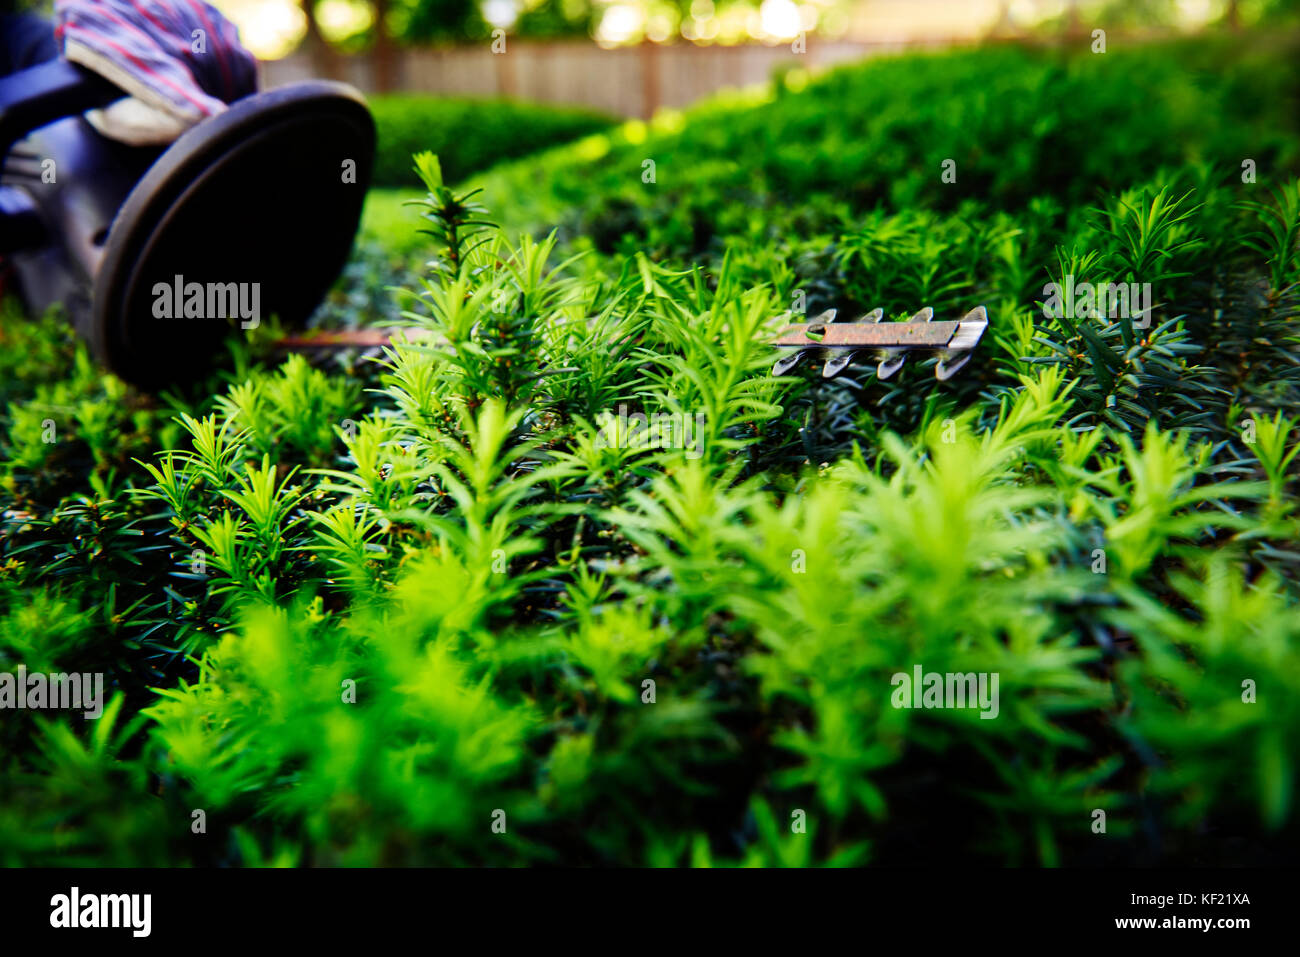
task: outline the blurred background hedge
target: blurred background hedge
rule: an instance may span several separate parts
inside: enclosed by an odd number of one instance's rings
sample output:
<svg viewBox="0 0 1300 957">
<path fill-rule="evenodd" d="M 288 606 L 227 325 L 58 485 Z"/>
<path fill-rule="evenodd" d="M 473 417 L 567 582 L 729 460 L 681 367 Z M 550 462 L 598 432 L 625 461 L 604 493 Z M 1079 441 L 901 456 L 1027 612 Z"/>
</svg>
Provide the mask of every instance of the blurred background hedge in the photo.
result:
<svg viewBox="0 0 1300 957">
<path fill-rule="evenodd" d="M 438 153 L 446 176 L 453 182 L 498 164 L 608 128 L 614 122 L 613 118 L 584 108 L 554 106 L 503 100 L 458 99 L 416 95 L 393 95 L 372 97 L 369 104 L 377 126 L 378 140 L 373 185 L 409 188 L 418 184 L 411 167 L 411 155 L 430 148 Z"/>
</svg>

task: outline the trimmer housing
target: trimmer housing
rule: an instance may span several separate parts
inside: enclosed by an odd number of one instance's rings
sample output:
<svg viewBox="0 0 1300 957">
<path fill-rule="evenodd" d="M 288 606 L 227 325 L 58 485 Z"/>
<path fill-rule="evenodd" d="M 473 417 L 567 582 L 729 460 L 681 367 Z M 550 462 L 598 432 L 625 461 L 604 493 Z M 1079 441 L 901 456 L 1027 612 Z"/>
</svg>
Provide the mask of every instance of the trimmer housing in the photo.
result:
<svg viewBox="0 0 1300 957">
<path fill-rule="evenodd" d="M 32 315 L 60 302 L 99 360 L 122 378 L 146 388 L 190 381 L 208 369 L 232 327 L 251 328 L 274 316 L 289 326 L 307 319 L 346 263 L 358 224 L 373 163 L 375 127 L 361 95 L 345 84 L 313 80 L 246 97 L 189 130 L 166 149 L 131 147 L 103 137 L 79 114 L 125 95 L 105 80 L 60 58 L 0 80 L 0 254 L 12 265 L 21 298 Z M 191 310 L 166 309 L 164 290 L 217 290 Z M 228 307 L 227 290 L 259 305 L 255 319 Z"/>
</svg>

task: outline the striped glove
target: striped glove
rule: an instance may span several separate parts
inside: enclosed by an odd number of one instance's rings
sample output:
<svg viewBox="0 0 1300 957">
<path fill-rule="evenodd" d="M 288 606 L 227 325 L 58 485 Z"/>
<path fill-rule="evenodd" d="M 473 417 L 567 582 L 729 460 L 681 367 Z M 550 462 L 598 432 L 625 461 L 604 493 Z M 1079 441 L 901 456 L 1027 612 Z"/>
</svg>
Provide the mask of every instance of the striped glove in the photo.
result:
<svg viewBox="0 0 1300 957">
<path fill-rule="evenodd" d="M 240 44 L 236 27 L 204 0 L 57 0 L 55 35 L 65 58 L 105 77 L 129 95 L 107 107 L 85 114 L 88 121 L 107 137 L 134 145 L 168 144 L 191 126 L 224 110 L 227 104 L 257 91 L 256 59 Z"/>
</svg>

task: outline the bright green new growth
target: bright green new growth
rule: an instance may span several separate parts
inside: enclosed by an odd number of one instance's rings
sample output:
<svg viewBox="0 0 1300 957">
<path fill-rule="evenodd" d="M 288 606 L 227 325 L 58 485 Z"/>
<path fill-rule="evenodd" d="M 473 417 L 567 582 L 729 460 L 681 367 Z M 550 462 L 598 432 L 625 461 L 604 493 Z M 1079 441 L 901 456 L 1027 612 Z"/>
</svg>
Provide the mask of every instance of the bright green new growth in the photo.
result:
<svg viewBox="0 0 1300 957">
<path fill-rule="evenodd" d="M 1300 129 L 1274 112 L 1267 66 L 1187 45 L 1098 63 L 1005 51 L 902 58 L 834 72 L 797 94 L 778 87 L 763 108 L 722 100 L 489 173 L 483 193 L 446 184 L 433 154 L 416 156 L 428 241 L 401 305 L 402 330 L 381 356 L 326 372 L 297 357 L 267 364 L 239 344 L 232 373 L 190 393 L 149 400 L 99 373 L 56 324 L 4 315 L 1 355 L 0 666 L 105 672 L 114 697 L 97 724 L 61 713 L 7 712 L 0 730 L 0 863 L 842 865 L 954 860 L 1048 864 L 1266 861 L 1296 849 L 1300 647 L 1295 340 Z M 891 318 L 931 304 L 943 319 L 985 303 L 992 324 L 970 367 L 945 386 L 919 361 L 888 383 L 771 376 L 773 333 L 799 291 L 810 314 L 835 304 L 847 319 L 880 305 Z M 1074 281 L 1153 283 L 1153 319 L 1044 317 L 1043 286 Z M 999 710 L 896 708 L 892 679 L 919 664 L 928 672 L 998 674 Z M 702 423 L 690 442 L 631 442 L 636 414 Z M 1170 95 L 1133 116 L 1133 90 L 1154 84 Z M 1248 143 L 1261 163 L 1258 187 L 1237 175 Z M 1093 140 L 1066 123 L 1077 116 L 1111 124 Z M 1186 64 L 1217 64 L 1214 81 L 1191 78 Z M 640 181 L 644 157 L 657 158 L 658 184 Z M 957 184 L 938 178 L 945 157 L 957 158 Z M 207 833 L 191 833 L 193 809 L 207 810 Z"/>
</svg>

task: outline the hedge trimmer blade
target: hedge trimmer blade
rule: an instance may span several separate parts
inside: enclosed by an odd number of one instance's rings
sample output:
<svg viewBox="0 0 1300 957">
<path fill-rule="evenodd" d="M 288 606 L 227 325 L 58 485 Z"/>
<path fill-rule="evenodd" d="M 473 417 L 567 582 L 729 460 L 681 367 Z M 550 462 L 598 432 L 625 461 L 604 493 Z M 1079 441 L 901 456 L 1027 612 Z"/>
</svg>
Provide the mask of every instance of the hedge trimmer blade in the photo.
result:
<svg viewBox="0 0 1300 957">
<path fill-rule="evenodd" d="M 904 322 L 883 322 L 883 310 L 878 308 L 851 323 L 834 324 L 836 309 L 827 310 L 808 323 L 789 326 L 772 344 L 779 348 L 795 350 L 775 363 L 773 376 L 785 375 L 808 357 L 825 361 L 821 375 L 828 379 L 836 377 L 862 354 L 869 353 L 876 362 L 878 379 L 887 379 L 899 370 L 913 351 L 930 351 L 940 356 L 935 371 L 938 380 L 945 382 L 965 366 L 988 325 L 985 307 L 980 305 L 958 320 L 934 321 L 932 308 L 926 307 Z"/>
</svg>

